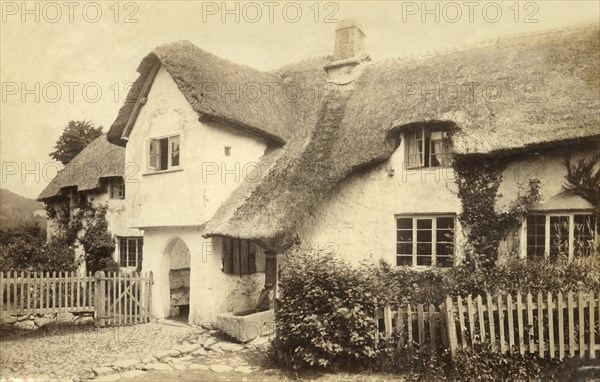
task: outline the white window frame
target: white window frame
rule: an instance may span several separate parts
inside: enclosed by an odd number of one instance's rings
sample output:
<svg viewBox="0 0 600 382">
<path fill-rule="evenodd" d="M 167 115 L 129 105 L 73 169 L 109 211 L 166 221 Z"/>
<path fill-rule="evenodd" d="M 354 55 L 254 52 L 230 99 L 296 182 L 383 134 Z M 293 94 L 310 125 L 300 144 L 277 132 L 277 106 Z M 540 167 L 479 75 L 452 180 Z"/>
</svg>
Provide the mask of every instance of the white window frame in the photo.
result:
<svg viewBox="0 0 600 382">
<path fill-rule="evenodd" d="M 439 166 L 432 166 L 434 156 L 439 155 L 446 155 L 451 156 L 453 152 L 453 147 L 449 137 L 447 138 L 450 145 L 450 151 L 443 154 L 437 154 L 433 153 L 433 146 L 434 142 L 431 138 L 431 133 L 440 132 L 443 134 L 448 134 L 448 131 L 444 129 L 439 129 L 428 127 L 421 127 L 415 130 L 410 130 L 405 133 L 405 147 L 407 168 L 445 168 L 450 166 L 450 163 L 446 166 L 440 164 Z M 414 162 L 411 162 L 410 158 L 418 155 L 410 152 L 411 142 L 415 140 L 420 140 L 421 148 L 421 160 L 419 165 Z M 426 149 L 426 132 L 430 135 L 428 151 Z M 418 136 L 419 131 L 421 134 L 420 138 L 412 139 L 415 135 Z M 425 166 L 425 160 L 429 164 Z M 427 151 L 427 158 L 425 158 L 426 153 Z"/>
<path fill-rule="evenodd" d="M 143 262 L 143 249 L 144 245 L 143 240 L 143 236 L 119 236 L 115 239 L 117 240 L 118 256 L 117 262 L 119 263 L 120 267 L 129 268 L 138 268 L 140 264 L 140 260 Z M 123 256 L 125 256 L 125 263 L 128 263 L 129 245 L 129 241 L 133 240 L 137 241 L 136 242 L 136 254 L 135 265 L 122 265 Z M 125 247 L 127 252 L 124 255 L 121 250 L 121 240 L 126 240 L 126 244 Z M 140 259 L 140 247 L 139 242 L 141 239 L 141 252 L 142 258 Z"/>
<path fill-rule="evenodd" d="M 438 269 L 450 268 L 457 264 L 456 261 L 456 225 L 457 223 L 456 214 L 448 213 L 444 213 L 440 214 L 407 215 L 402 214 L 396 215 L 394 221 L 395 225 L 396 245 L 398 244 L 397 237 L 397 219 L 412 219 L 412 267 L 423 268 L 440 268 Z M 453 236 L 452 241 L 453 251 L 451 257 L 452 261 L 452 265 L 448 267 L 437 267 L 437 218 L 453 218 Z M 417 247 L 418 243 L 417 236 L 418 230 L 416 221 L 420 219 L 430 219 L 432 222 L 431 231 L 431 244 L 432 248 L 431 257 L 431 265 L 417 265 Z M 400 256 L 395 249 L 395 257 Z"/>
<path fill-rule="evenodd" d="M 147 153 L 146 158 L 148 171 L 153 172 L 165 172 L 174 170 L 181 169 L 181 164 L 182 160 L 181 153 L 182 143 L 183 139 L 181 134 L 171 134 L 169 135 L 161 136 L 148 139 L 147 146 Z M 157 141 L 159 150 L 157 154 L 156 153 L 158 162 L 157 165 L 159 165 L 161 160 L 160 144 L 159 142 L 164 139 L 167 139 L 167 168 L 163 169 L 158 169 L 155 167 L 151 166 L 151 154 L 152 143 Z M 173 155 L 171 140 L 175 138 L 179 140 L 179 150 L 178 165 L 172 165 Z"/>
<path fill-rule="evenodd" d="M 568 260 L 572 261 L 574 257 L 575 245 L 575 215 L 589 215 L 593 216 L 593 211 L 589 210 L 581 210 L 579 211 L 550 211 L 546 212 L 542 211 L 534 211 L 525 216 L 522 222 L 521 231 L 521 247 L 520 256 L 523 260 L 528 258 L 527 247 L 527 217 L 532 216 L 545 216 L 544 250 L 544 258 L 549 258 L 550 254 L 550 225 L 551 217 L 568 217 L 569 226 L 568 241 Z M 598 241 L 598 236 L 594 228 L 591 233 L 593 234 L 596 245 Z M 598 222 L 595 223 L 597 226 Z"/>
</svg>

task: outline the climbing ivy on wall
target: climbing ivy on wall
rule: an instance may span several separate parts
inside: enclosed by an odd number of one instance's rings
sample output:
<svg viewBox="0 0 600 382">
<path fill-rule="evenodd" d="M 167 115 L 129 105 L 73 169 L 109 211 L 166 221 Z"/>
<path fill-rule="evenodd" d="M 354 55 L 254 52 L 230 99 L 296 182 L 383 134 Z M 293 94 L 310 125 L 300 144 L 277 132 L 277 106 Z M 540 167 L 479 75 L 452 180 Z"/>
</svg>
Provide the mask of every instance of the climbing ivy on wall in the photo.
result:
<svg viewBox="0 0 600 382">
<path fill-rule="evenodd" d="M 462 212 L 458 218 L 466 234 L 467 246 L 465 250 L 467 257 L 467 264 L 478 265 L 484 267 L 493 267 L 498 257 L 498 252 L 500 241 L 516 228 L 528 209 L 540 199 L 539 188 L 539 180 L 531 179 L 526 187 L 524 195 L 519 195 L 511 204 L 507 211 L 498 212 L 495 207 L 498 196 L 498 189 L 502 181 L 502 174 L 508 163 L 505 159 L 486 157 L 471 157 L 459 156 L 454 159 L 453 167 L 456 174 L 458 189 L 458 195 L 462 205 Z"/>
<path fill-rule="evenodd" d="M 78 239 L 83 247 L 85 254 L 85 259 L 88 271 L 95 272 L 99 270 L 107 270 L 114 271 L 118 270 L 118 265 L 113 259 L 113 254 L 115 250 L 115 245 L 114 238 L 108 229 L 108 223 L 106 219 L 107 206 L 94 206 L 90 203 L 85 203 L 87 204 L 71 210 L 68 205 L 56 206 L 47 205 L 46 209 L 48 218 L 54 221 L 56 228 L 56 234 L 51 240 L 65 246 L 75 246 Z"/>
<path fill-rule="evenodd" d="M 107 206 L 100 206 L 95 208 L 91 207 L 93 211 L 90 217 L 88 224 L 83 235 L 80 239 L 86 255 L 85 256 L 88 271 L 95 272 L 99 270 L 112 271 L 118 270 L 118 266 L 113 259 L 113 254 L 115 250 L 115 242 L 113 237 L 108 228 L 108 223 L 106 219 Z"/>
<path fill-rule="evenodd" d="M 595 218 L 596 222 L 600 222 L 600 152 L 589 158 L 582 158 L 573 163 L 570 155 L 565 155 L 563 159 L 563 165 L 567 168 L 567 173 L 565 176 L 566 182 L 563 186 L 563 192 L 567 194 L 571 194 L 580 196 L 594 206 L 595 210 Z"/>
</svg>

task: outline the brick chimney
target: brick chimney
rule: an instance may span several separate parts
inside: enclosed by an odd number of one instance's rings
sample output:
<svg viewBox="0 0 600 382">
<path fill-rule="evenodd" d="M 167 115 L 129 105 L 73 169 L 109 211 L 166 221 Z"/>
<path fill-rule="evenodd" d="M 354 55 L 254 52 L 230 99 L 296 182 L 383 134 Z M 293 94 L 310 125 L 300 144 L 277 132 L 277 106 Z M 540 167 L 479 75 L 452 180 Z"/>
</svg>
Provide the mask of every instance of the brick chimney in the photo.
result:
<svg viewBox="0 0 600 382">
<path fill-rule="evenodd" d="M 362 69 L 360 64 L 370 60 L 369 56 L 365 52 L 365 34 L 361 25 L 354 19 L 345 19 L 339 21 L 336 27 L 335 44 L 334 48 L 333 61 L 324 67 L 328 75 L 328 81 L 340 84 L 348 84 L 355 80 Z"/>
</svg>

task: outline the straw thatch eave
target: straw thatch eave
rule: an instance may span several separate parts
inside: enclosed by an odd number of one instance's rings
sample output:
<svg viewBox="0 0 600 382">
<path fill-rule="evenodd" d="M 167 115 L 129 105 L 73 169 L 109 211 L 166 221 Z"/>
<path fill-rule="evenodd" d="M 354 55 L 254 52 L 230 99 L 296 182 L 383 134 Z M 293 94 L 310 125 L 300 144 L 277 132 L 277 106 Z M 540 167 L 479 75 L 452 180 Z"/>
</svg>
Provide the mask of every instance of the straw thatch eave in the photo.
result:
<svg viewBox="0 0 600 382">
<path fill-rule="evenodd" d="M 49 202 L 66 195 L 66 190 L 72 188 L 79 192 L 96 190 L 102 187 L 102 180 L 114 177 L 123 177 L 125 169 L 125 152 L 124 148 L 109 142 L 105 133 L 93 141 L 87 146 L 70 162 L 63 168 L 38 196 L 37 200 L 42 201 Z"/>
<path fill-rule="evenodd" d="M 376 129 L 396 129 L 400 125 L 408 126 L 416 121 L 441 120 L 453 121 L 459 127 L 454 138 L 455 151 L 460 154 L 493 152 L 513 149 L 544 142 L 551 142 L 589 136 L 597 133 L 600 125 L 600 67 L 598 26 L 589 26 L 501 40 L 494 44 L 441 55 L 430 55 L 383 61 L 366 67 L 356 84 L 356 92 L 362 94 L 362 98 L 354 98 L 348 105 L 348 113 L 357 125 L 370 124 Z M 480 84 L 472 98 L 468 92 L 456 98 L 443 93 L 444 86 L 455 85 Z M 483 94 L 484 86 L 503 90 L 503 96 L 493 101 Z M 436 98 L 429 92 L 439 86 Z"/>
<path fill-rule="evenodd" d="M 153 66 L 158 61 L 171 76 L 190 105 L 198 114 L 201 120 L 212 120 L 259 135 L 276 145 L 283 145 L 291 137 L 290 126 L 296 124 L 297 107 L 296 102 L 291 102 L 284 93 L 286 87 L 291 87 L 278 74 L 259 71 L 246 66 L 235 64 L 204 51 L 187 41 L 181 41 L 160 46 L 143 59 L 138 69 L 139 75 L 108 134 L 110 142 L 124 146 L 126 142 L 123 135 L 127 135 L 127 126 L 131 124 L 131 115 L 138 100 L 143 96 L 142 91 L 147 80 L 152 81 L 151 75 Z"/>
</svg>

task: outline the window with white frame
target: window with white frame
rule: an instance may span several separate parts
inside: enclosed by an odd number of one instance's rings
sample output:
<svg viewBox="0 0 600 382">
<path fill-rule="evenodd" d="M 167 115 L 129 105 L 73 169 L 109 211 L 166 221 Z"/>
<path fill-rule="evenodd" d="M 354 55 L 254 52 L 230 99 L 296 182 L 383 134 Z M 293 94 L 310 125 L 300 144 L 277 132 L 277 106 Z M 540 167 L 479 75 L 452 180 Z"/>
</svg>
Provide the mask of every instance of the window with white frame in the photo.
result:
<svg viewBox="0 0 600 382">
<path fill-rule="evenodd" d="M 528 258 L 543 257 L 555 257 L 562 253 L 570 258 L 576 256 L 585 256 L 590 254 L 594 247 L 596 227 L 596 222 L 591 212 L 569 213 L 558 213 L 536 213 L 528 215 L 526 219 L 526 255 Z"/>
<path fill-rule="evenodd" d="M 125 186 L 123 178 L 118 177 L 120 178 L 112 178 L 109 184 L 110 190 L 110 198 L 113 199 L 124 199 L 125 197 Z"/>
<path fill-rule="evenodd" d="M 143 257 L 143 237 L 118 237 L 119 249 L 119 263 L 121 267 L 130 267 L 141 268 L 142 261 Z"/>
<path fill-rule="evenodd" d="M 455 217 L 452 215 L 442 215 L 440 216 L 397 216 L 396 221 L 397 225 L 396 230 L 396 254 L 396 265 L 448 267 L 452 266 L 454 261 L 454 235 Z"/>
<path fill-rule="evenodd" d="M 149 143 L 149 149 L 148 168 L 155 171 L 161 171 L 180 167 L 180 135 L 175 135 L 173 136 L 156 139 L 151 139 Z"/>
<path fill-rule="evenodd" d="M 449 166 L 452 152 L 452 145 L 448 131 L 438 131 L 424 127 L 415 130 L 407 131 L 406 137 L 407 166 L 410 168 L 423 167 L 442 167 Z"/>
</svg>

